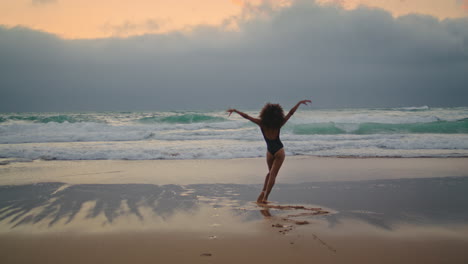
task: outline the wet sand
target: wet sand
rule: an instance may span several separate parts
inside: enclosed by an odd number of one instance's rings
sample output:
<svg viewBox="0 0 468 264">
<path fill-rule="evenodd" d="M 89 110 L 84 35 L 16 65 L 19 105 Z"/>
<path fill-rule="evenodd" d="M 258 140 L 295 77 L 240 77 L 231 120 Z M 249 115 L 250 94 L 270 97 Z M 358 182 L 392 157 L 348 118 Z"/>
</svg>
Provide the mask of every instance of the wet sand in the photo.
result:
<svg viewBox="0 0 468 264">
<path fill-rule="evenodd" d="M 466 251 L 468 247 L 468 204 L 468 159 L 351 159 L 304 157 L 288 158 L 270 198 L 274 202 L 265 206 L 259 206 L 254 203 L 262 184 L 265 170 L 263 159 L 248 159 L 213 161 L 75 161 L 71 162 L 51 161 L 16 163 L 0 166 L 0 262 L 5 263 L 251 263 L 312 263 L 468 263 Z"/>
</svg>

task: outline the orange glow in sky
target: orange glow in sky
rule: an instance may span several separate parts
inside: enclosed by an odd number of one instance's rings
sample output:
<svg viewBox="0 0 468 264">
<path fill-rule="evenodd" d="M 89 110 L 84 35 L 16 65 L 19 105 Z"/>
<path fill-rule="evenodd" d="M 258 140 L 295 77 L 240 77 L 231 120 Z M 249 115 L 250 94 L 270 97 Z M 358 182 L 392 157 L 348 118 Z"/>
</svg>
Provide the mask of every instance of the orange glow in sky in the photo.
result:
<svg viewBox="0 0 468 264">
<path fill-rule="evenodd" d="M 162 0 L 15 0 L 1 0 L 0 5 L 0 24 L 9 27 L 21 25 L 38 30 L 49 32 L 65 38 L 86 38 L 123 37 L 148 33 L 161 33 L 176 30 L 183 30 L 200 24 L 213 25 L 220 25 L 228 18 L 240 14 L 246 3 L 252 6 L 262 4 L 262 0 L 180 0 L 174 1 Z M 398 16 L 410 13 L 420 13 L 433 15 L 441 19 L 449 17 L 460 17 L 468 15 L 468 0 L 316 0 L 323 5 L 333 3 L 341 5 L 347 9 L 353 9 L 360 5 L 383 8 L 391 12 L 394 16 Z M 284 5 L 293 0 L 263 0 L 279 6 Z"/>
</svg>

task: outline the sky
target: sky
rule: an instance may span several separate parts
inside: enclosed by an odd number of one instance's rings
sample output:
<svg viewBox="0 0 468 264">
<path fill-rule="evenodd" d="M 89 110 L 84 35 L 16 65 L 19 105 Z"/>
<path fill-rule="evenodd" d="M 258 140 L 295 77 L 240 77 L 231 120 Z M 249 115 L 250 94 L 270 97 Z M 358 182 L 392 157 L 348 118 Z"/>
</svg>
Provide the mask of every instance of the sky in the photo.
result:
<svg viewBox="0 0 468 264">
<path fill-rule="evenodd" d="M 175 1 L 163 0 L 101 0 L 97 1 L 89 0 L 1 0 L 0 5 L 0 23 L 9 27 L 18 25 L 55 34 L 61 37 L 72 39 L 84 38 L 123 37 L 148 33 L 160 33 L 178 30 L 186 30 L 201 24 L 208 25 L 221 25 L 227 18 L 240 15 L 246 7 L 253 8 L 259 7 L 266 2 L 275 7 L 291 5 L 291 1 L 287 0 L 179 0 Z M 320 4 L 334 4 L 339 5 L 348 10 L 356 8 L 360 5 L 376 8 L 383 8 L 395 16 L 417 13 L 432 15 L 440 19 L 462 17 L 468 15 L 468 0 L 316 0 Z"/>
<path fill-rule="evenodd" d="M 468 90 L 468 0 L 316 0 L 254 0 L 197 0 L 160 1 L 152 0 L 125 1 L 51 0 L 2 0 L 0 6 L 0 111 L 103 111 L 126 110 L 193 110 L 224 109 L 229 107 L 256 108 L 269 101 L 290 105 L 301 99 L 312 99 L 316 108 L 428 106 L 467 106 Z"/>
</svg>

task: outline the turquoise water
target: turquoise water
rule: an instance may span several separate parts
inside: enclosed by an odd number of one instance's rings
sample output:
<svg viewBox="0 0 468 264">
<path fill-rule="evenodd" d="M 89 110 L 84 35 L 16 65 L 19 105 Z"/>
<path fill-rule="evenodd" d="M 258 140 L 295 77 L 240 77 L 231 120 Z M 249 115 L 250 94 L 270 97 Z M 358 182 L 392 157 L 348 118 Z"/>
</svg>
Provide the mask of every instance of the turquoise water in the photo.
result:
<svg viewBox="0 0 468 264">
<path fill-rule="evenodd" d="M 426 123 L 399 123 L 395 124 L 391 123 L 362 123 L 357 126 L 355 130 L 347 131 L 344 127 L 352 125 L 353 124 L 337 124 L 332 122 L 328 123 L 319 123 L 298 125 L 294 127 L 293 131 L 295 134 L 310 135 L 316 135 L 353 134 L 399 134 L 403 133 L 416 134 L 434 133 L 441 134 L 461 134 L 468 133 L 468 119 L 461 119 L 463 120 L 449 121 L 438 121 Z"/>
<path fill-rule="evenodd" d="M 146 123 L 163 123 L 182 124 L 201 123 L 205 122 L 207 123 L 214 122 L 218 122 L 229 121 L 225 118 L 217 116 L 213 116 L 202 114 L 197 114 L 191 113 L 189 114 L 180 114 L 164 116 L 158 116 L 144 117 L 138 120 L 139 122 Z"/>
<path fill-rule="evenodd" d="M 176 112 L 111 112 L 63 113 L 0 113 L 0 158 L 32 160 L 37 159 L 78 160 L 106 159 L 215 159 L 261 157 L 265 155 L 266 147 L 258 127 L 237 115 L 228 116 L 224 111 L 178 111 Z M 288 155 L 301 155 L 369 157 L 399 156 L 404 157 L 451 157 L 468 156 L 468 107 L 448 108 L 423 107 L 412 107 L 377 109 L 332 109 L 320 110 L 303 107 L 294 115 L 282 130 L 281 137 Z M 256 117 L 259 111 L 244 111 Z"/>
</svg>

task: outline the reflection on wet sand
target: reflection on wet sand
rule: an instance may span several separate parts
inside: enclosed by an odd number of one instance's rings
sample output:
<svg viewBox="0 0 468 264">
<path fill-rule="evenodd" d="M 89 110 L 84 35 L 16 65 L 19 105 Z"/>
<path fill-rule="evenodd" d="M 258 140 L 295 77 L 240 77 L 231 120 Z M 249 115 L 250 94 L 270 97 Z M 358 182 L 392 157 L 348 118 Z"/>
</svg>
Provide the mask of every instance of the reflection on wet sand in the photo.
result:
<svg viewBox="0 0 468 264">
<path fill-rule="evenodd" d="M 144 207 L 151 208 L 154 212 L 163 217 L 168 216 L 176 210 L 184 210 L 194 208 L 196 200 L 189 195 L 181 196 L 185 189 L 176 185 L 167 185 L 163 186 L 140 184 L 108 184 L 104 185 L 98 184 L 66 186 L 62 183 L 41 183 L 32 185 L 12 186 L 0 186 L 0 221 L 8 221 L 12 228 L 22 225 L 34 224 L 45 220 L 50 227 L 65 218 L 67 223 L 72 222 L 77 214 L 83 209 L 86 203 L 93 202 L 94 206 L 86 212 L 86 218 L 94 218 L 102 214 L 110 224 L 123 214 L 131 214 L 142 220 L 144 220 L 139 208 Z M 129 210 L 121 210 L 123 202 Z"/>
<path fill-rule="evenodd" d="M 332 227 L 340 223 L 343 219 L 358 219 L 384 229 L 391 230 L 394 226 L 402 223 L 417 224 L 456 224 L 465 223 L 468 218 L 468 197 L 464 194 L 468 187 L 468 177 L 448 178 L 383 180 L 354 182 L 335 182 L 292 184 L 279 184 L 272 198 L 281 201 L 283 205 L 275 203 L 260 207 L 253 202 L 259 189 L 258 185 L 226 184 L 165 185 L 139 184 L 86 184 L 68 185 L 61 183 L 43 183 L 13 186 L 0 186 L 0 223 L 2 229 L 13 229 L 20 226 L 46 223 L 50 228 L 58 223 L 68 224 L 73 222 L 79 213 L 85 218 L 91 220 L 102 216 L 104 222 L 111 224 L 123 216 L 131 216 L 142 222 L 147 222 L 143 212 L 149 211 L 163 220 L 169 218 L 176 213 L 183 212 L 187 214 L 193 213 L 204 207 L 213 209 L 222 208 L 229 210 L 232 215 L 241 217 L 243 221 L 257 220 L 272 213 L 297 224 L 320 218 L 325 220 Z"/>
<path fill-rule="evenodd" d="M 226 184 L 176 185 L 126 184 L 91 184 L 69 185 L 61 183 L 45 183 L 15 186 L 0 186 L 0 259 L 6 263 L 199 263 L 237 263 L 241 262 L 296 263 L 443 263 L 467 263 L 468 230 L 467 219 L 465 190 L 468 182 L 464 177 L 414 181 L 397 180 L 389 182 L 331 183 L 319 183 L 295 185 L 279 185 L 272 198 L 282 202 L 259 206 L 253 202 L 260 186 Z M 444 195 L 450 195 L 451 201 L 434 201 Z M 75 260 L 69 256 L 83 256 Z M 432 206 L 432 212 L 425 211 Z"/>
</svg>

